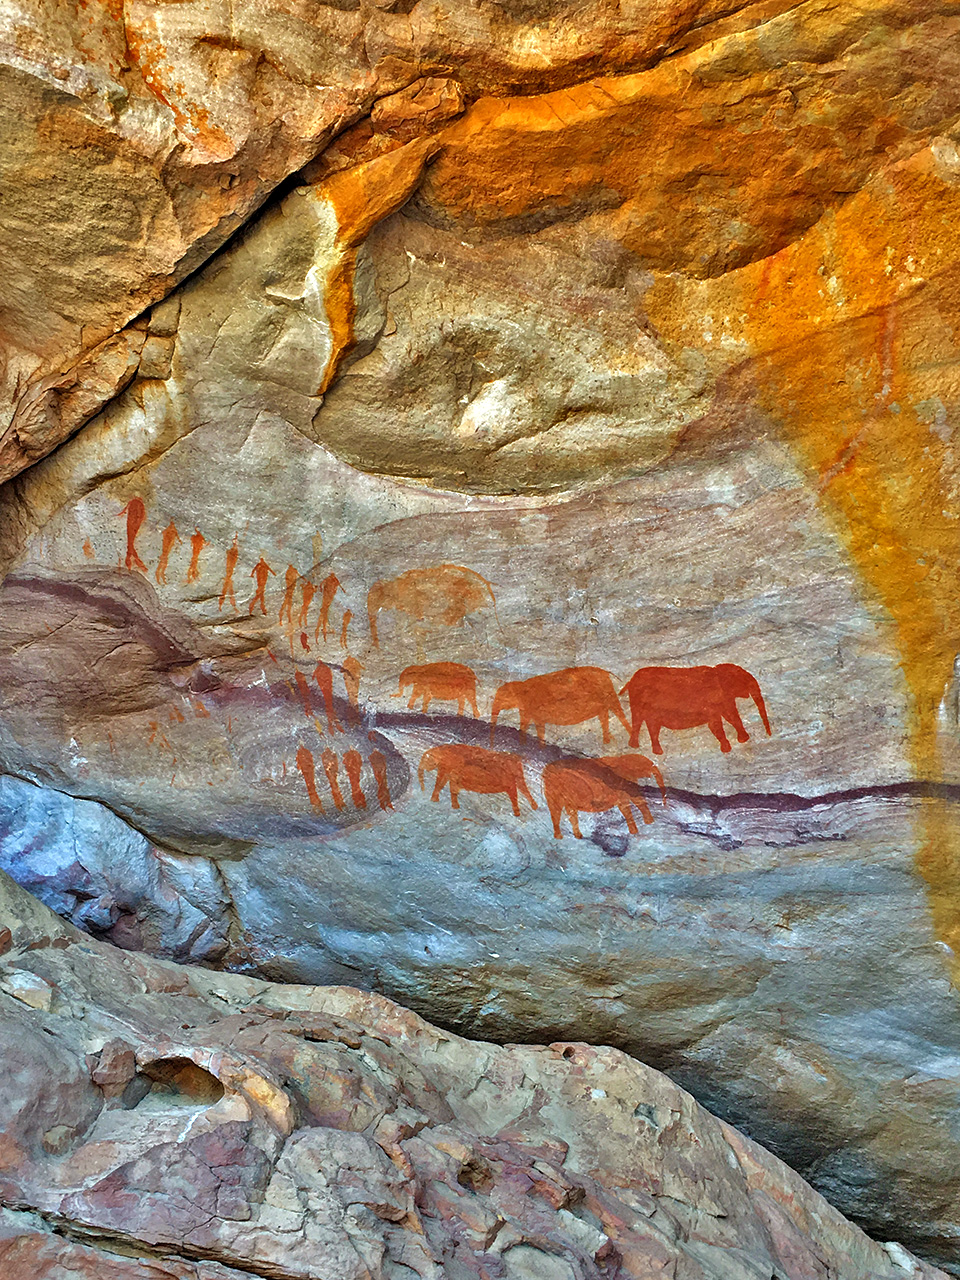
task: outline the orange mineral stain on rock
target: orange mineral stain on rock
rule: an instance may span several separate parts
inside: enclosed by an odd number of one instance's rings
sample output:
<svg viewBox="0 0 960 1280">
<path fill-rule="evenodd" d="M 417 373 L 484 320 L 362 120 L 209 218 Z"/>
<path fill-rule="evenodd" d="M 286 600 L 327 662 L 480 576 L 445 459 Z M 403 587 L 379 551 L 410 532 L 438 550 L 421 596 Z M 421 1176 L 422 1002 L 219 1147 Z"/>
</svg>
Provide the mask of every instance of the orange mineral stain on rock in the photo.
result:
<svg viewBox="0 0 960 1280">
<path fill-rule="evenodd" d="M 353 344 L 356 307 L 353 287 L 357 250 L 375 225 L 404 204 L 421 180 L 426 162 L 440 148 L 437 138 L 430 137 L 417 140 L 368 162 L 337 173 L 320 185 L 318 195 L 330 203 L 335 213 L 338 227 L 332 264 L 326 277 L 325 306 L 331 333 L 332 351 L 318 394 L 323 394 L 334 380 L 341 360 Z"/>
<path fill-rule="evenodd" d="M 880 625 L 889 625 L 908 692 L 908 754 L 915 779 L 934 784 L 957 780 L 957 744 L 940 732 L 940 707 L 953 679 L 960 641 L 960 483 L 947 419 L 960 409 L 960 244 L 950 230 L 960 217 L 960 187 L 932 146 L 882 174 L 796 242 L 769 259 L 715 281 L 660 279 L 646 298 L 652 321 L 679 346 L 699 346 L 716 374 L 734 367 L 732 352 L 747 357 L 729 376 L 735 393 L 754 399 L 778 424 L 810 476 L 824 511 L 841 537 L 875 601 Z M 937 935 L 960 955 L 960 829 L 950 804 L 934 795 L 921 802 L 919 867 L 928 885 L 933 920 Z M 715 342 L 703 344 L 703 316 L 710 316 Z"/>
</svg>

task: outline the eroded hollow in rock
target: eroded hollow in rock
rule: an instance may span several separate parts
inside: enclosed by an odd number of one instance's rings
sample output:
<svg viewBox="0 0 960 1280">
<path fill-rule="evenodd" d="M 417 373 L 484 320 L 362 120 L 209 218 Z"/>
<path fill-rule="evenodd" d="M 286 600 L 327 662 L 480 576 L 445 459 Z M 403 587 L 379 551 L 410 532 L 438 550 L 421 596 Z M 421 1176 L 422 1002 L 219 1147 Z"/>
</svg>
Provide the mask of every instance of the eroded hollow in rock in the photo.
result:
<svg viewBox="0 0 960 1280">
<path fill-rule="evenodd" d="M 204 1109 L 217 1103 L 224 1095 L 223 1085 L 214 1075 L 185 1057 L 171 1057 L 156 1060 L 144 1066 L 128 1088 L 124 1098 L 128 1106 L 137 1106 L 143 1109 L 158 1109 L 183 1108 Z"/>
</svg>

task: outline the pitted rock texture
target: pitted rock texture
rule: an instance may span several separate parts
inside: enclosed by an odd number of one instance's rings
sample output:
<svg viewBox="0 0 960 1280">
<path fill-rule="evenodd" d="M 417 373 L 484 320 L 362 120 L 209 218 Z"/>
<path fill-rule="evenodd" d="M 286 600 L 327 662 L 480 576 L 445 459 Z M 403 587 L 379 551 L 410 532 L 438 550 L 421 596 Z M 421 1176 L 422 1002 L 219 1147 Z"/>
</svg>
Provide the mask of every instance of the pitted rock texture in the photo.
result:
<svg viewBox="0 0 960 1280">
<path fill-rule="evenodd" d="M 958 23 L 954 0 L 556 5 L 134 3 L 62 11 L 38 4 L 4 9 L 1 147 L 10 167 L 0 211 L 5 277 L 0 516 L 0 864 L 75 923 L 120 945 L 281 981 L 372 987 L 459 1032 L 496 1040 L 593 1040 L 636 1052 L 773 1148 L 859 1223 L 959 1272 L 960 869 L 960 460 Z M 16 979 L 20 1002 L 49 1012 L 56 999 L 41 975 Z"/>
<path fill-rule="evenodd" d="M 286 1280 L 467 1280 L 591 1280 L 668 1275 L 699 1280 L 820 1280 L 936 1280 L 944 1275 L 893 1243 L 882 1246 L 868 1239 L 771 1154 L 706 1112 L 666 1078 L 615 1050 L 572 1043 L 499 1047 L 444 1034 L 388 1000 L 346 988 L 283 987 L 122 954 L 63 925 L 3 877 L 0 892 L 12 936 L 0 964 L 0 1005 L 5 1033 L 0 1045 L 0 1263 L 10 1280 L 61 1280 L 66 1275 L 111 1280 L 225 1280 L 249 1274 Z"/>
</svg>

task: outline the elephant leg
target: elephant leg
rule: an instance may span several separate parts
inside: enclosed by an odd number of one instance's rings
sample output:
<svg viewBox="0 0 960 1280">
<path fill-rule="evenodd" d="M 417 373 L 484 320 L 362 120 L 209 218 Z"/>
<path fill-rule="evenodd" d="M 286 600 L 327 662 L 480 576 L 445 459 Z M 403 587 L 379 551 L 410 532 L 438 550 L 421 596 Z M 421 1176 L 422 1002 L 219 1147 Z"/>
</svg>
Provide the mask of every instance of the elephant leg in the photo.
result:
<svg viewBox="0 0 960 1280">
<path fill-rule="evenodd" d="M 432 801 L 437 802 L 439 799 L 442 789 L 446 782 L 446 778 L 441 771 L 438 770 L 436 782 L 431 798 Z"/>
<path fill-rule="evenodd" d="M 605 745 L 610 742 L 609 721 L 609 714 L 605 711 L 600 711 L 598 714 L 602 730 L 602 740 Z"/>
<path fill-rule="evenodd" d="M 613 712 L 619 720 L 625 730 L 629 733 L 631 732 L 631 726 L 628 722 L 623 712 L 622 705 L 618 699 L 615 699 L 612 705 Z"/>
<path fill-rule="evenodd" d="M 525 719 L 521 714 L 519 722 L 519 735 L 521 740 L 525 738 L 526 732 L 530 722 L 529 719 Z"/>
<path fill-rule="evenodd" d="M 632 801 L 641 814 L 645 825 L 652 824 L 654 820 L 649 808 L 643 798 L 638 796 Z"/>
<path fill-rule="evenodd" d="M 417 701 L 420 696 L 420 692 L 415 686 L 414 689 L 407 704 L 407 709 L 413 710 Z"/>
<path fill-rule="evenodd" d="M 518 800 L 517 788 L 515 787 L 510 788 L 507 793 L 511 801 L 513 809 L 514 815 L 518 817 L 520 816 L 520 812 Z"/>
<path fill-rule="evenodd" d="M 527 787 L 524 779 L 522 776 L 518 781 L 518 787 L 519 793 L 523 795 L 529 802 L 533 810 L 537 810 L 538 806 Z"/>
<path fill-rule="evenodd" d="M 722 716 L 718 713 L 715 717 L 711 718 L 708 722 L 708 726 L 719 742 L 722 753 L 728 753 L 732 750 L 731 745 L 725 733 Z"/>
<path fill-rule="evenodd" d="M 574 807 L 568 807 L 567 812 L 570 818 L 574 836 L 578 839 L 582 839 L 582 835 L 580 829 L 578 819 L 578 810 Z"/>
<path fill-rule="evenodd" d="M 459 810 L 459 789 L 451 778 L 450 788 L 451 804 L 452 809 Z"/>
<path fill-rule="evenodd" d="M 465 708 L 465 700 L 462 696 L 458 700 L 458 716 L 463 716 Z"/>
<path fill-rule="evenodd" d="M 546 798 L 549 811 L 552 820 L 555 838 L 559 839 L 563 837 L 560 824 L 563 813 L 563 806 L 559 799 L 550 793 Z"/>
<path fill-rule="evenodd" d="M 628 800 L 617 806 L 624 817 L 630 834 L 638 835 L 638 828 L 633 817 L 631 805 Z"/>
<path fill-rule="evenodd" d="M 545 724 L 536 724 L 536 729 L 539 740 L 543 744 L 545 740 Z"/>
<path fill-rule="evenodd" d="M 647 726 L 651 742 L 651 748 L 654 754 L 661 755 L 664 753 L 660 740 L 661 725 L 648 719 Z"/>
<path fill-rule="evenodd" d="M 749 741 L 749 735 L 744 726 L 734 698 L 730 698 L 729 703 L 722 709 L 722 715 L 730 724 L 736 732 L 737 740 L 741 744 Z"/>
<path fill-rule="evenodd" d="M 479 711 L 475 695 L 468 695 L 474 718 L 479 718 Z"/>
<path fill-rule="evenodd" d="M 432 696 L 426 691 L 423 698 L 423 711 L 425 715 L 428 712 L 430 704 L 432 700 Z"/>
</svg>

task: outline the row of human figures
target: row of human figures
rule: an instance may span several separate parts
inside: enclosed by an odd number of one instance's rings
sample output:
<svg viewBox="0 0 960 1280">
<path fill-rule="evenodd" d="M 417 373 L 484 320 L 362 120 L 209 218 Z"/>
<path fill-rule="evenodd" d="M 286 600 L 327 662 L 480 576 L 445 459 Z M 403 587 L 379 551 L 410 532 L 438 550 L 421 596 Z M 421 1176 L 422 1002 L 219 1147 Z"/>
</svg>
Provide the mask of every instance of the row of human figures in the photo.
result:
<svg viewBox="0 0 960 1280">
<path fill-rule="evenodd" d="M 491 582 L 475 571 L 460 565 L 443 564 L 409 570 L 374 582 L 366 596 L 367 618 L 372 646 L 380 648 L 378 618 L 384 611 L 407 616 L 419 638 L 424 629 L 458 626 L 469 616 L 489 607 L 496 616 L 496 600 Z M 292 635 L 299 629 L 302 648 L 309 650 L 309 615 L 315 596 L 321 597 L 313 641 L 328 637 L 333 600 L 343 588 L 338 576 L 331 571 L 318 585 L 289 563 L 283 577 L 283 588 L 276 621 Z M 117 562 L 131 572 L 150 574 L 140 546 L 148 511 L 142 497 L 136 496 L 116 513 L 126 521 L 126 549 Z M 272 616 L 273 607 L 268 608 L 267 594 L 273 578 L 279 587 L 280 576 L 261 551 L 248 575 L 254 587 L 246 603 L 247 615 Z M 241 551 L 239 534 L 235 534 L 224 555 L 217 610 L 222 611 L 227 606 L 238 612 L 236 577 Z M 160 549 L 153 575 L 158 585 L 168 585 L 172 559 L 185 542 L 172 518 L 160 532 Z M 183 578 L 184 586 L 198 583 L 206 569 L 210 544 L 198 525 L 189 539 L 190 551 Z M 346 650 L 353 611 L 344 607 L 340 625 L 340 644 Z M 96 559 L 96 554 L 89 536 L 82 545 L 85 558 Z"/>
<path fill-rule="evenodd" d="M 289 563 L 283 577 L 283 590 L 277 616 L 278 625 L 285 627 L 289 633 L 300 632 L 302 649 L 309 650 L 309 616 L 315 599 L 319 594 L 319 609 L 313 633 L 314 644 L 337 630 L 331 616 L 331 607 L 342 586 L 335 573 L 330 573 L 318 584 L 300 573 L 296 566 Z M 146 506 L 141 498 L 135 496 L 117 514 L 126 519 L 126 551 L 119 561 L 128 571 L 149 574 L 150 570 L 137 546 L 147 517 Z M 247 615 L 271 616 L 266 602 L 271 579 L 280 577 L 261 552 L 247 576 L 254 581 L 247 603 Z M 241 552 L 239 534 L 235 534 L 225 552 L 218 604 L 219 612 L 227 606 L 238 612 L 236 575 Z M 158 585 L 168 585 L 168 573 L 172 573 L 171 557 L 185 543 L 172 519 L 161 532 L 161 548 L 154 570 L 154 578 Z M 189 586 L 200 581 L 210 544 L 197 525 L 189 539 L 190 555 L 182 582 Z M 339 627 L 339 641 L 343 649 L 348 648 L 348 632 L 353 615 L 351 610 L 344 608 Z M 88 537 L 83 544 L 84 557 L 94 560 L 96 553 Z"/>
<path fill-rule="evenodd" d="M 360 811 L 367 810 L 367 801 L 363 786 L 363 755 L 352 747 L 343 754 L 342 761 L 350 789 L 352 806 Z M 313 752 L 301 743 L 296 754 L 296 764 L 304 782 L 311 805 L 320 814 L 326 813 L 318 790 L 316 762 Z M 369 752 L 367 759 L 375 782 L 380 810 L 394 810 L 389 787 L 386 758 L 377 747 Z M 335 810 L 343 811 L 346 807 L 339 776 L 340 756 L 329 747 L 321 753 L 321 765 L 326 777 Z M 375 741 L 375 735 L 371 734 L 370 738 Z"/>
</svg>

